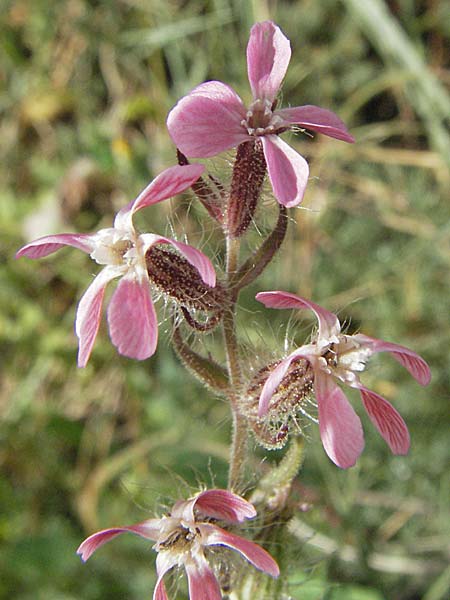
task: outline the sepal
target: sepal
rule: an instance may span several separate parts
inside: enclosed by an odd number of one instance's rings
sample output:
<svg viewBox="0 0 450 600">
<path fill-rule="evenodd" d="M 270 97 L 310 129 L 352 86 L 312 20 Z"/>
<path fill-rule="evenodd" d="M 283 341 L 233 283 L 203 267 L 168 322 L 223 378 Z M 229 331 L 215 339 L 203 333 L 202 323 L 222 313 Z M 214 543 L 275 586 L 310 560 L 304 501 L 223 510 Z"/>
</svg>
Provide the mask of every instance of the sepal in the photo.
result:
<svg viewBox="0 0 450 600">
<path fill-rule="evenodd" d="M 216 392 L 225 392 L 229 386 L 229 382 L 227 373 L 225 369 L 215 362 L 198 354 L 189 346 L 183 341 L 179 328 L 175 327 L 172 338 L 175 351 L 186 368 L 196 377 L 209 388 Z"/>
</svg>

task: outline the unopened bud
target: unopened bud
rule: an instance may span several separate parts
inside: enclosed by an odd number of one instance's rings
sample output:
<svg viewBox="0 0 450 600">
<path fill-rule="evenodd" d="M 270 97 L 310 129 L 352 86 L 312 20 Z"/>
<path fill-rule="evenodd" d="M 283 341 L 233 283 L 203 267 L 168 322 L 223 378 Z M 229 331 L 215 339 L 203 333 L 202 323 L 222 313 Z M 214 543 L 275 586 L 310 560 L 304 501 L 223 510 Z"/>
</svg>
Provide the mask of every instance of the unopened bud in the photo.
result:
<svg viewBox="0 0 450 600">
<path fill-rule="evenodd" d="M 228 206 L 227 211 L 227 229 L 228 235 L 235 238 L 239 237 L 246 231 L 252 220 L 261 191 L 266 171 L 266 164 L 262 144 L 260 140 L 256 139 L 251 141 L 241 143 L 237 149 L 236 157 L 234 165 Z"/>
<path fill-rule="evenodd" d="M 218 281 L 213 289 L 205 284 L 196 268 L 184 258 L 171 249 L 163 248 L 159 245 L 154 245 L 146 252 L 146 262 L 148 275 L 153 285 L 176 302 L 181 309 L 189 325 L 195 329 L 202 331 L 208 330 L 217 325 L 221 318 L 222 313 L 227 304 L 227 296 L 224 288 Z"/>
</svg>

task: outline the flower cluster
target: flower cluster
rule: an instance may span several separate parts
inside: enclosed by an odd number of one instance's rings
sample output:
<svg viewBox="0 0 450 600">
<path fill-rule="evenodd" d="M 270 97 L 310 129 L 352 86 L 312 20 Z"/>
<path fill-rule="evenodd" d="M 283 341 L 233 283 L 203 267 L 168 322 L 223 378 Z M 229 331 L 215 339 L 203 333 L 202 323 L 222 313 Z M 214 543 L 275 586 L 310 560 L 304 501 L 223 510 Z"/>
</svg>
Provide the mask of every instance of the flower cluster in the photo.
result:
<svg viewBox="0 0 450 600">
<path fill-rule="evenodd" d="M 273 22 L 267 21 L 253 25 L 247 48 L 247 66 L 252 98 L 248 108 L 232 88 L 218 80 L 202 83 L 176 104 L 167 117 L 168 132 L 177 147 L 179 164 L 160 173 L 136 199 L 118 211 L 112 226 L 90 234 L 67 233 L 48 235 L 27 244 L 17 252 L 17 257 L 42 258 L 68 245 L 80 249 L 103 267 L 85 291 L 76 309 L 75 330 L 79 340 L 78 366 L 86 367 L 98 332 L 106 287 L 114 278 L 119 280 L 108 304 L 107 317 L 111 341 L 120 354 L 143 361 L 155 353 L 158 339 L 158 322 L 152 295 L 155 290 L 173 301 L 174 334 L 171 341 L 181 361 L 201 382 L 227 398 L 234 418 L 228 490 L 248 490 L 244 467 L 248 428 L 266 449 L 284 446 L 299 415 L 307 415 L 311 406 L 318 410 L 318 422 L 323 446 L 330 459 L 341 468 L 353 467 L 364 447 L 362 424 L 339 384 L 357 389 L 369 417 L 394 454 L 406 454 L 410 442 L 407 426 L 397 411 L 385 398 L 365 387 L 359 378 L 369 358 L 377 352 L 388 352 L 423 386 L 430 381 L 430 368 L 420 356 L 405 347 L 358 333 L 352 336 L 342 332 L 338 317 L 311 301 L 284 291 L 259 292 L 255 298 L 269 308 L 311 310 L 317 318 L 318 330 L 311 342 L 262 367 L 252 379 L 241 359 L 235 316 L 239 292 L 263 272 L 282 244 L 287 228 L 287 209 L 301 203 L 309 176 L 308 162 L 280 137 L 283 133 L 306 128 L 349 143 L 355 141 L 339 118 L 328 110 L 310 105 L 278 109 L 278 95 L 291 58 L 290 42 Z M 275 578 L 280 574 L 277 563 L 261 546 L 229 530 L 258 514 L 254 506 L 234 492 L 214 488 L 176 502 L 168 514 L 133 525 L 106 529 L 89 536 L 77 550 L 85 562 L 104 543 L 127 531 L 155 542 L 157 578 L 153 600 L 168 600 L 164 579 L 168 572 L 181 566 L 187 573 L 190 600 L 220 600 L 223 591 L 231 586 L 235 598 L 240 581 L 222 581 L 223 565 L 228 566 L 226 552 L 210 552 L 225 547 L 236 551 L 257 569 Z M 213 219 L 222 226 L 224 277 L 218 277 L 210 259 L 200 249 L 156 233 L 139 233 L 132 219 L 137 212 L 191 188 Z M 259 520 L 254 522 L 255 532 L 262 531 L 268 548 L 273 529 L 286 523 L 290 514 L 285 501 L 302 459 L 295 455 L 290 464 L 287 458 L 274 479 L 280 486 L 269 493 L 280 502 L 264 501 L 264 484 L 257 489 Z M 267 174 L 279 205 L 278 222 L 259 246 L 242 262 L 240 239 L 252 223 Z M 199 164 L 189 164 L 189 158 L 207 158 L 236 147 L 230 189 Z M 226 366 L 221 365 L 192 338 L 212 332 L 220 322 Z"/>
</svg>

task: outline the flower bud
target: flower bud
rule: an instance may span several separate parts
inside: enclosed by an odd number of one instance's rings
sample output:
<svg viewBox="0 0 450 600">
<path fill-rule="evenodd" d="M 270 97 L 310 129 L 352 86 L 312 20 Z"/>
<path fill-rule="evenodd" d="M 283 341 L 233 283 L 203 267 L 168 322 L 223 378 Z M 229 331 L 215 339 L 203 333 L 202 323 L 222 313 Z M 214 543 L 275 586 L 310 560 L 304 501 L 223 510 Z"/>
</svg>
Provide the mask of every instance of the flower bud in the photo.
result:
<svg viewBox="0 0 450 600">
<path fill-rule="evenodd" d="M 230 236 L 236 238 L 241 236 L 246 230 L 250 224 L 254 215 L 266 172 L 266 164 L 262 144 L 260 140 L 253 141 L 243 142 L 238 146 L 233 171 L 227 214 L 227 231 Z"/>
<path fill-rule="evenodd" d="M 222 313 L 227 303 L 226 291 L 218 281 L 213 289 L 204 283 L 197 269 L 184 258 L 171 249 L 162 248 L 161 245 L 154 245 L 146 252 L 146 261 L 147 271 L 150 281 L 162 292 L 173 299 L 181 309 L 189 325 L 199 331 L 209 330 L 219 323 Z M 197 320 L 197 313 L 200 313 L 200 321 Z"/>
</svg>

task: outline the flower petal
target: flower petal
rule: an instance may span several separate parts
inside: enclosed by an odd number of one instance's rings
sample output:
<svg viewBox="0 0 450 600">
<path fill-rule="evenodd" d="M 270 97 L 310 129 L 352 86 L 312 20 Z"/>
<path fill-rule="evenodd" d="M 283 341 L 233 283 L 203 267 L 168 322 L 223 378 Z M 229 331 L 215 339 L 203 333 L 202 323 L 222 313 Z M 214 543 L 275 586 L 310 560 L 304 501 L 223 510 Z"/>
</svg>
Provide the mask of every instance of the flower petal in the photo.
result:
<svg viewBox="0 0 450 600">
<path fill-rule="evenodd" d="M 307 129 L 312 130 L 337 139 L 351 143 L 355 141 L 353 137 L 349 134 L 345 125 L 336 114 L 331 111 L 312 105 L 305 105 L 305 106 L 281 109 L 276 111 L 276 115 L 282 118 L 285 122 L 287 126 L 294 125 L 298 125 Z"/>
<path fill-rule="evenodd" d="M 170 112 L 167 119 L 167 126 L 171 137 L 176 146 L 188 157 L 210 157 L 233 147 L 246 140 L 251 139 L 246 130 L 240 123 L 246 118 L 246 110 L 239 96 L 229 86 L 217 81 L 211 81 L 199 85 L 186 96 L 180 100 Z"/>
<path fill-rule="evenodd" d="M 364 440 L 361 422 L 342 391 L 334 382 L 332 377 L 316 370 L 314 384 L 318 407 L 320 434 L 324 448 L 330 459 L 341 468 L 349 468 L 355 464 L 364 447 Z"/>
<path fill-rule="evenodd" d="M 184 564 L 188 578 L 189 596 L 189 600 L 221 600 L 222 596 L 219 584 L 213 572 L 203 555 L 197 554 L 194 560 L 186 560 Z"/>
<path fill-rule="evenodd" d="M 429 384 L 431 377 L 431 372 L 429 366 L 422 357 L 413 351 L 403 346 L 367 336 L 362 334 L 357 334 L 352 337 L 359 342 L 369 347 L 373 353 L 388 351 L 401 365 L 405 367 L 408 371 L 420 384 L 424 386 Z"/>
<path fill-rule="evenodd" d="M 121 279 L 111 299 L 108 309 L 108 320 L 110 336 L 114 345 L 122 355 L 139 360 L 146 359 L 153 355 L 156 349 L 158 336 L 157 318 L 151 297 L 148 280 L 144 278 L 139 281 L 135 274 L 131 273 Z"/>
<path fill-rule="evenodd" d="M 309 168 L 305 159 L 292 148 L 277 136 L 273 135 L 267 135 L 260 138 L 262 142 L 269 175 L 275 197 L 279 203 L 287 207 L 292 207 L 297 205 L 302 201 L 308 180 Z"/>
<path fill-rule="evenodd" d="M 153 600 L 168 600 L 167 594 L 163 580 L 164 575 L 172 568 L 177 565 L 177 556 L 173 553 L 163 550 L 158 553 L 156 560 L 156 566 L 158 578 L 155 587 L 153 595 Z"/>
<path fill-rule="evenodd" d="M 278 577 L 280 573 L 279 568 L 276 562 L 267 551 L 257 544 L 253 542 L 224 530 L 214 525 L 210 524 L 202 523 L 198 527 L 204 539 L 204 544 L 209 546 L 212 545 L 224 545 L 237 551 L 258 569 L 269 574 L 273 577 Z"/>
<path fill-rule="evenodd" d="M 162 576 L 157 580 L 155 587 L 153 596 L 153 600 L 169 600 L 168 597 L 165 586 Z"/>
<path fill-rule="evenodd" d="M 76 234 L 64 233 L 54 235 L 44 236 L 22 247 L 16 254 L 16 259 L 25 256 L 34 259 L 42 258 L 56 251 L 65 246 L 71 246 L 79 249 L 87 253 L 92 252 L 94 246 L 92 240 L 93 236 L 89 234 Z"/>
<path fill-rule="evenodd" d="M 75 324 L 75 332 L 79 339 L 78 364 L 79 367 L 85 367 L 89 359 L 93 347 L 100 323 L 101 311 L 106 285 L 113 279 L 121 275 L 123 272 L 115 267 L 107 266 L 99 273 L 90 285 L 80 300 L 77 310 Z"/>
<path fill-rule="evenodd" d="M 79 554 L 85 563 L 95 551 L 107 542 L 113 539 L 123 533 L 129 532 L 151 540 L 156 541 L 158 537 L 160 519 L 149 519 L 149 520 L 133 525 L 106 529 L 93 534 L 83 541 L 77 550 L 77 554 Z"/>
<path fill-rule="evenodd" d="M 323 308 L 317 304 L 307 299 L 288 292 L 280 291 L 269 291 L 267 292 L 261 292 L 256 295 L 256 299 L 267 307 L 281 309 L 289 308 L 302 309 L 309 309 L 313 311 L 318 319 L 319 329 L 319 340 L 324 340 L 332 338 L 340 333 L 340 324 L 336 315 Z"/>
<path fill-rule="evenodd" d="M 359 386 L 362 401 L 371 420 L 394 454 L 401 455 L 407 454 L 410 446 L 410 438 L 408 429 L 403 419 L 396 409 L 385 399 L 376 393 L 361 386 Z"/>
<path fill-rule="evenodd" d="M 207 490 L 197 495 L 195 499 L 195 508 L 202 512 L 205 516 L 226 520 L 234 523 L 238 523 L 248 519 L 254 518 L 257 514 L 256 510 L 252 504 L 239 496 L 226 490 L 217 489 Z"/>
<path fill-rule="evenodd" d="M 252 25 L 247 50 L 247 60 L 248 76 L 254 99 L 267 99 L 272 101 L 276 96 L 286 73 L 291 57 L 290 42 L 273 22 L 267 21 Z"/>
<path fill-rule="evenodd" d="M 191 185 L 197 181 L 204 171 L 204 165 L 197 164 L 180 166 L 176 165 L 169 168 L 158 175 L 139 195 L 134 202 L 133 207 L 133 212 L 145 207 L 152 205 L 174 196 L 188 189 Z"/>
</svg>

